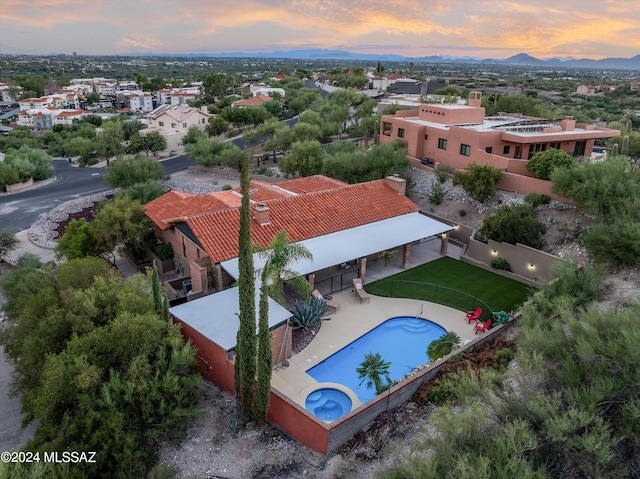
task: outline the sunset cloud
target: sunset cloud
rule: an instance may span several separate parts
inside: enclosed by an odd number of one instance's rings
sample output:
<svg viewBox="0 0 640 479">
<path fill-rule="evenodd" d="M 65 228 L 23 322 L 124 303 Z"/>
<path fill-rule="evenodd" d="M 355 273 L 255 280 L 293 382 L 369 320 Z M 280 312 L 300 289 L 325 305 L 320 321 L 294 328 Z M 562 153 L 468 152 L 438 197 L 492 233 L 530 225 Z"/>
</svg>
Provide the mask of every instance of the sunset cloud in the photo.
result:
<svg viewBox="0 0 640 479">
<path fill-rule="evenodd" d="M 30 0 L 4 0 L 0 18 L 0 51 L 38 51 L 44 53 L 63 53 L 73 51 L 85 54 L 105 54 L 143 51 L 173 53 L 216 53 L 238 51 L 267 51 L 274 48 L 340 48 L 365 52 L 392 53 L 414 56 L 441 54 L 459 55 L 469 53 L 475 56 L 501 58 L 523 52 L 539 57 L 566 56 L 600 58 L 608 56 L 629 57 L 640 53 L 640 14 L 636 0 L 565 0 L 556 2 L 512 0 L 432 0 L 425 2 L 402 0 L 203 0 L 170 1 L 166 0 Z"/>
</svg>

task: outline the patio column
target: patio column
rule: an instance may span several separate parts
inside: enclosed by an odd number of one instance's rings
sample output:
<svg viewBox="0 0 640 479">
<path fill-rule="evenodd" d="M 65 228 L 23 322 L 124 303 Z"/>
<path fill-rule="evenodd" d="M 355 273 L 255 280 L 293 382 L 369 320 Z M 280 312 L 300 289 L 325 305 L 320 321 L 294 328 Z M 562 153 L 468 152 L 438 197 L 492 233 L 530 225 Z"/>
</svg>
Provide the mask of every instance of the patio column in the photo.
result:
<svg viewBox="0 0 640 479">
<path fill-rule="evenodd" d="M 222 270 L 221 267 L 219 263 L 213 265 L 213 276 L 215 284 L 214 286 L 218 292 L 223 290 Z"/>
<path fill-rule="evenodd" d="M 410 258 L 411 246 L 411 244 L 405 244 L 403 247 L 402 266 L 401 264 L 402 269 L 406 269 L 408 266 L 408 262 Z"/>
<path fill-rule="evenodd" d="M 366 265 L 367 259 L 365 258 L 360 258 L 359 262 L 359 266 L 358 277 L 362 279 L 363 285 L 365 281 L 366 271 Z"/>
<path fill-rule="evenodd" d="M 447 255 L 448 243 L 448 233 L 446 232 L 442 233 L 441 240 L 440 256 L 445 256 Z"/>
<path fill-rule="evenodd" d="M 315 288 L 315 275 L 314 273 L 310 273 L 308 276 L 309 291 L 313 291 Z"/>
</svg>

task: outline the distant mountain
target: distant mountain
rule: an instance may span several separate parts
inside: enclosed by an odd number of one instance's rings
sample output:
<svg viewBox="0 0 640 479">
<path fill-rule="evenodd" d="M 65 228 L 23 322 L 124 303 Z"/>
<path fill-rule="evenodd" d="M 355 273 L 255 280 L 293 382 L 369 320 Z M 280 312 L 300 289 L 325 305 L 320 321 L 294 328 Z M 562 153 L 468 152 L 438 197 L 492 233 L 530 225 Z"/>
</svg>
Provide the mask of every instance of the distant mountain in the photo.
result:
<svg viewBox="0 0 640 479">
<path fill-rule="evenodd" d="M 467 56 L 461 57 L 456 57 L 445 55 L 441 55 L 418 57 L 410 57 L 394 54 L 370 54 L 356 53 L 345 50 L 317 49 L 303 49 L 299 50 L 264 52 L 236 52 L 215 54 L 205 53 L 190 53 L 185 55 L 169 54 L 161 54 L 167 56 L 209 57 L 216 58 L 230 57 L 241 58 L 266 58 L 299 59 L 351 60 L 370 61 L 395 61 L 433 63 L 476 63 L 506 65 L 517 65 L 556 68 L 560 67 L 567 68 L 619 69 L 640 70 L 640 54 L 630 58 L 607 58 L 599 60 L 590 59 L 560 58 L 539 59 L 525 53 L 520 53 L 506 59 L 485 59 Z M 148 54 L 140 53 L 136 55 L 150 56 Z"/>
</svg>

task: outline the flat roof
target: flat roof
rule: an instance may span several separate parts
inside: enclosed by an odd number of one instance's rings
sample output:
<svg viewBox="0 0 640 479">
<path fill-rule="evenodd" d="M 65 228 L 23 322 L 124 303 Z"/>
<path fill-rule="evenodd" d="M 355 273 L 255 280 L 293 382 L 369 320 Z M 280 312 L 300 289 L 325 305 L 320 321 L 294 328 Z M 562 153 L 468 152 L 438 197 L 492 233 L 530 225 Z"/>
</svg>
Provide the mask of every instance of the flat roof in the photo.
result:
<svg viewBox="0 0 640 479">
<path fill-rule="evenodd" d="M 307 248 L 313 255 L 313 260 L 302 260 L 290 265 L 290 269 L 301 275 L 306 275 L 320 270 L 383 251 L 388 250 L 451 230 L 451 226 L 432 219 L 418 212 L 414 212 L 344 230 L 298 242 Z M 220 263 L 222 267 L 235 279 L 239 277 L 238 260 L 234 258 Z M 265 261 L 260 253 L 254 253 L 254 266 L 256 270 L 262 269 Z"/>
<path fill-rule="evenodd" d="M 172 315 L 227 351 L 232 350 L 236 345 L 236 339 L 239 326 L 239 303 L 238 288 L 235 287 L 173 307 L 169 310 Z M 273 328 L 285 322 L 291 315 L 289 311 L 269 297 L 269 327 Z M 258 322 L 259 306 L 259 291 L 257 284 L 255 301 L 256 307 L 256 331 Z"/>
</svg>

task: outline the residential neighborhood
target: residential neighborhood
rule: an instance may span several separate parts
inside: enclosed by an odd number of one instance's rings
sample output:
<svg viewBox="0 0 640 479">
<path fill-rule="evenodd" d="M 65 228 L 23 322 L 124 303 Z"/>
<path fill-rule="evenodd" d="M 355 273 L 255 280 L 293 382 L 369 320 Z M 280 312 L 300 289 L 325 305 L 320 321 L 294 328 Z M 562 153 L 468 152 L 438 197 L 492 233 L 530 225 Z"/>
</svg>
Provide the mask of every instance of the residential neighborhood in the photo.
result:
<svg viewBox="0 0 640 479">
<path fill-rule="evenodd" d="M 640 194 L 640 104 L 636 97 L 638 71 L 556 71 L 509 65 L 448 65 L 399 61 L 238 59 L 52 58 L 61 74 L 23 75 L 24 61 L 0 55 L 11 74 L 1 73 L 0 212 L 11 226 L 22 216 L 34 219 L 26 229 L 0 228 L 0 344 L 5 352 L 0 386 L 16 391 L 0 441 L 10 451 L 95 450 L 96 463 L 74 464 L 73 477 L 308 477 L 312 479 L 411 477 L 412 463 L 399 450 L 422 452 L 421 431 L 438 430 L 428 446 L 443 457 L 461 428 L 471 428 L 476 417 L 492 425 L 485 437 L 473 429 L 473 442 L 492 441 L 492 456 L 514 478 L 545 468 L 545 477 L 631 477 L 640 445 L 634 419 L 637 303 L 640 257 L 636 204 Z M 36 477 L 40 470 L 2 460 L 0 477 Z M 517 425 L 527 445 L 496 446 Z M 36 430 L 23 442 L 18 411 Z M 43 473 L 67 477 L 59 464 L 44 465 Z M 435 457 L 431 466 L 441 472 L 447 467 Z"/>
</svg>

